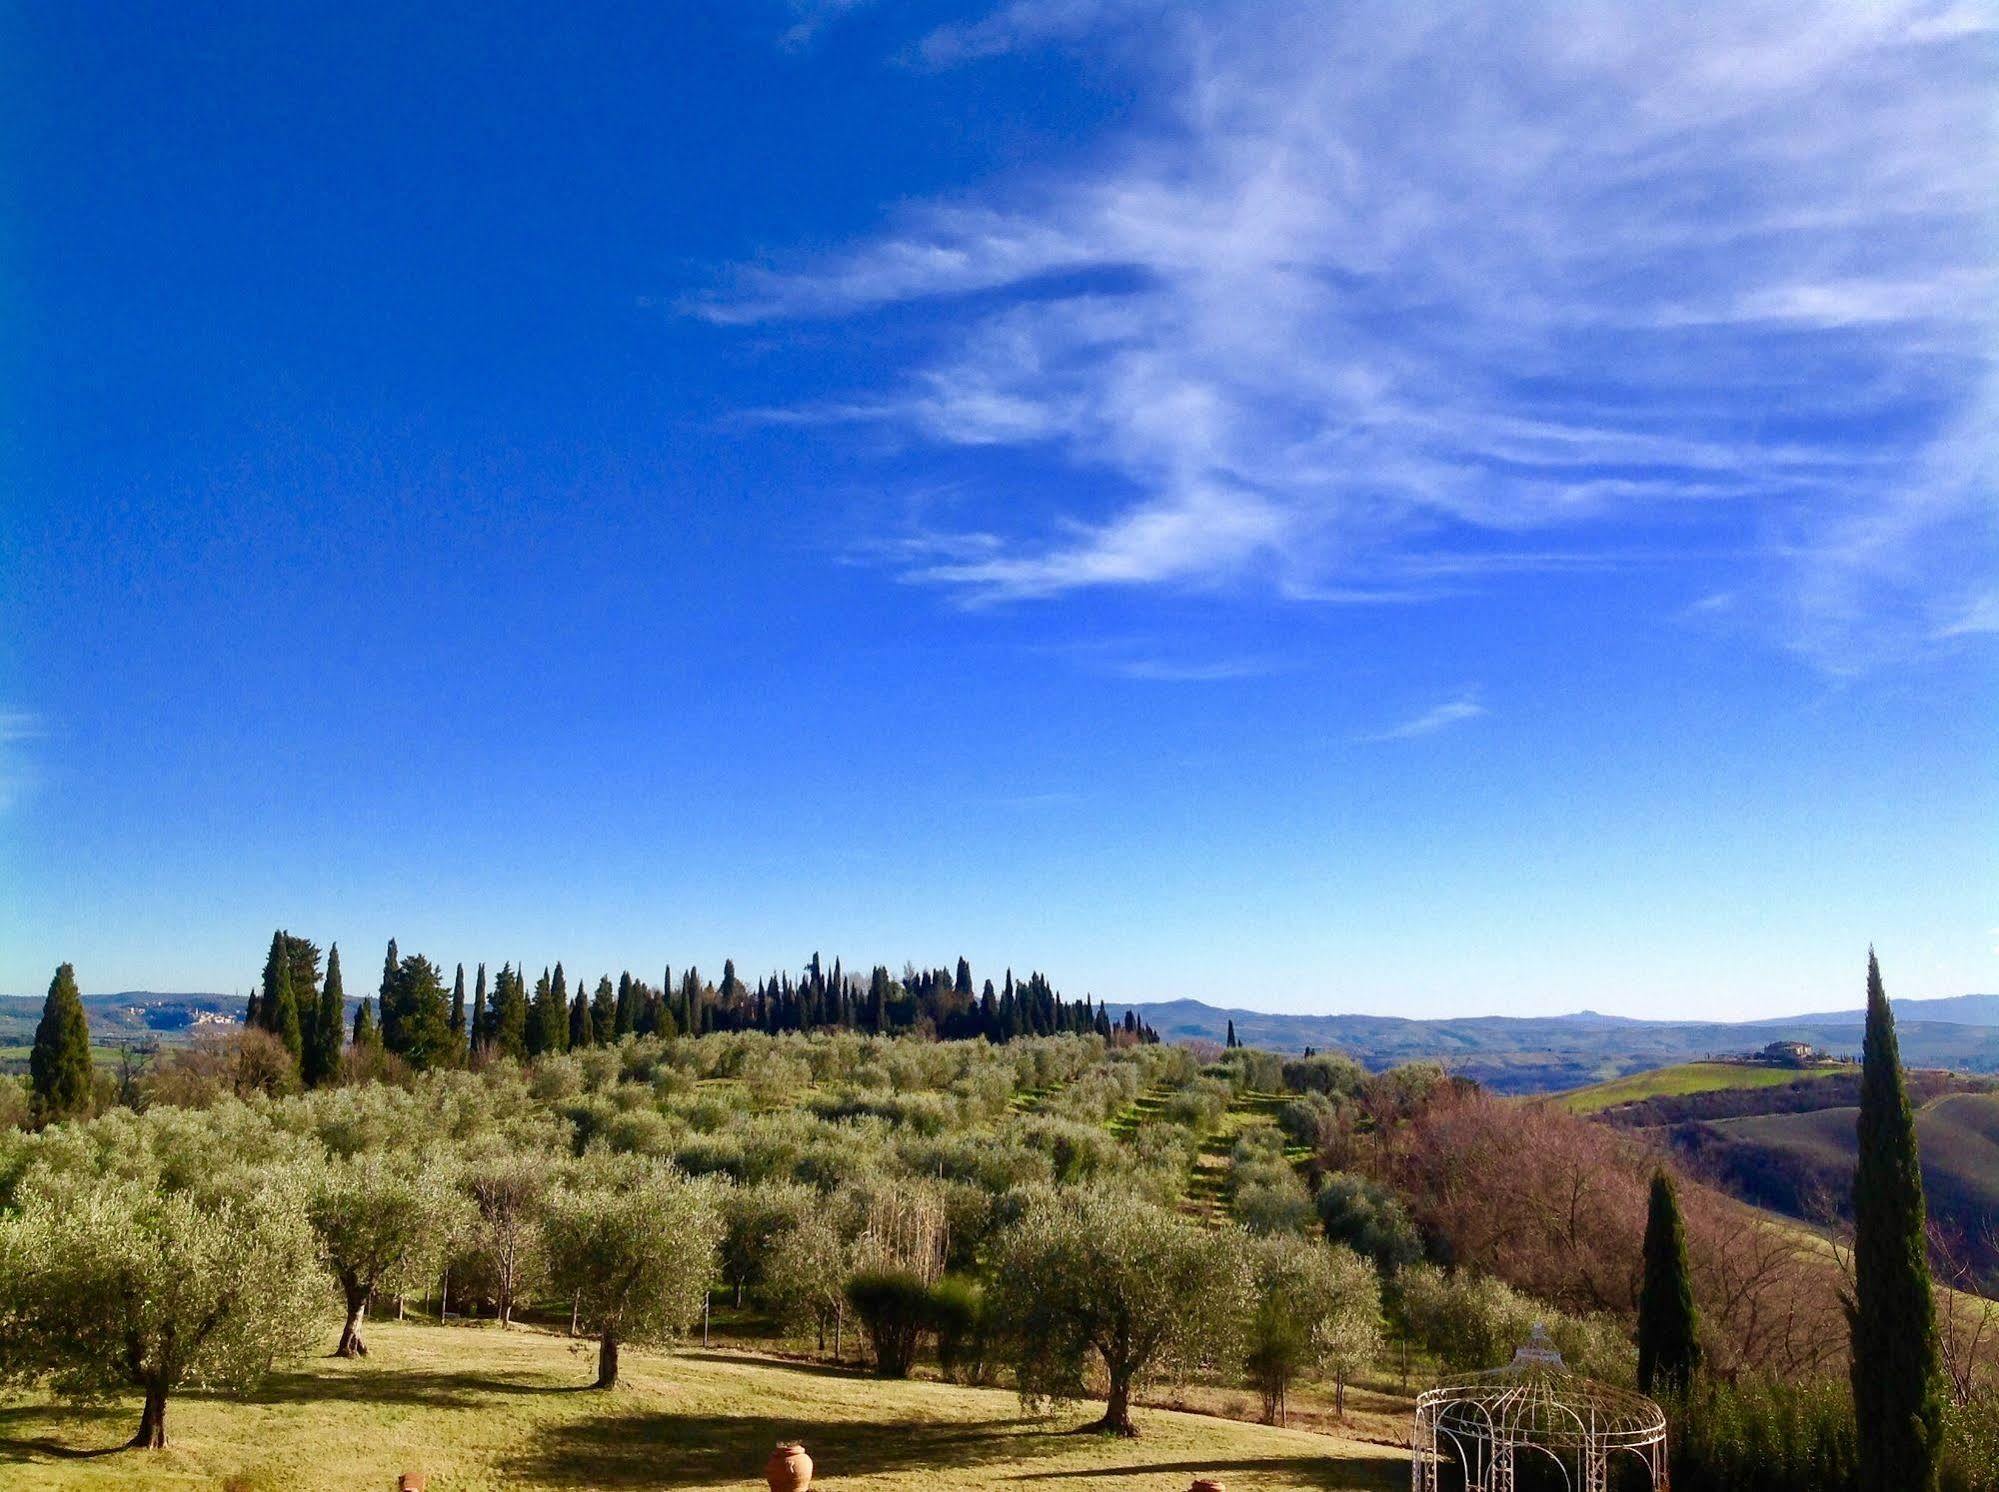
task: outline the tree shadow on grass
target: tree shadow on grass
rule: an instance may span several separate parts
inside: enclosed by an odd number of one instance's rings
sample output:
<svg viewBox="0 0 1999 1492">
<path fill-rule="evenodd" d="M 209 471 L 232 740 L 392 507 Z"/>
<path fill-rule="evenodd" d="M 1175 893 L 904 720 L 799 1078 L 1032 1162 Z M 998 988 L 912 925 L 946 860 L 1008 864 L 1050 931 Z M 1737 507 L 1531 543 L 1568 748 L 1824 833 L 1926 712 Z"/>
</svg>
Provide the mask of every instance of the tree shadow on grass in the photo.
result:
<svg viewBox="0 0 1999 1492">
<path fill-rule="evenodd" d="M 1392 1460 L 1331 1453 L 1324 1455 L 1276 1456 L 1147 1463 L 1141 1466 L 1069 1469 L 1018 1472 L 1011 1480 L 1026 1482 L 1063 1479 L 1117 1478 L 1134 1472 L 1187 1474 L 1198 1478 L 1233 1472 L 1271 1474 L 1283 1474 L 1306 1485 L 1338 1492 L 1372 1492 L 1406 1487 L 1410 1474 L 1407 1466 Z"/>
<path fill-rule="evenodd" d="M 476 1373 L 399 1368 L 371 1373 L 364 1369 L 347 1375 L 294 1371 L 274 1373 L 253 1391 L 209 1394 L 189 1390 L 186 1396 L 268 1406 L 345 1400 L 419 1408 L 450 1409 L 490 1409 L 493 1396 L 540 1396 L 592 1391 L 592 1382 L 555 1383 L 540 1379 L 524 1381 Z"/>
<path fill-rule="evenodd" d="M 1147 1461 L 1144 1440 L 1105 1440 L 1119 1465 L 1032 1470 L 1042 1458 L 1071 1458 L 1077 1445 L 1075 1435 L 1015 1418 L 945 1422 L 815 1422 L 811 1419 L 639 1412 L 603 1416 L 575 1426 L 550 1427 L 526 1456 L 505 1468 L 508 1476 L 526 1483 L 618 1488 L 676 1489 L 755 1481 L 774 1444 L 802 1441 L 816 1463 L 815 1479 L 832 1488 L 848 1479 L 919 1471 L 932 1473 L 935 1485 L 955 1486 L 1178 1473 L 1253 1472 L 1278 1475 L 1331 1492 L 1370 1492 L 1404 1485 L 1407 1467 L 1351 1455 L 1221 1456 L 1209 1461 Z"/>
<path fill-rule="evenodd" d="M 138 1421 L 138 1411 L 109 1406 L 65 1406 L 59 1411 L 65 1421 L 76 1421 L 89 1426 L 99 1443 L 80 1447 L 46 1436 L 24 1437 L 15 1428 L 26 1420 L 39 1418 L 51 1412 L 47 1405 L 0 1406 L 0 1465 L 25 1463 L 36 1458 L 83 1460 L 113 1455 L 127 1448 L 125 1443 Z"/>
<path fill-rule="evenodd" d="M 873 1378 L 870 1370 L 858 1364 L 814 1361 L 752 1353 L 741 1354 L 706 1349 L 674 1350 L 669 1357 L 673 1361 L 693 1361 L 798 1373 L 804 1375 L 851 1380 Z"/>
</svg>

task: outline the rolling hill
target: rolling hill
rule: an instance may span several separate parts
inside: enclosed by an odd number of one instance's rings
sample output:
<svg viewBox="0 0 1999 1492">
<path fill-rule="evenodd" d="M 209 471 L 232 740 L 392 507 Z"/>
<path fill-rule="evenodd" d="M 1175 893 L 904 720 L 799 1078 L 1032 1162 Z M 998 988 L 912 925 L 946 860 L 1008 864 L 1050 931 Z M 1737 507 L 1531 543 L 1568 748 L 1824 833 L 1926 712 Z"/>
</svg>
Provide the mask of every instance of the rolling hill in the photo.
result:
<svg viewBox="0 0 1999 1492">
<path fill-rule="evenodd" d="M 1713 1062 L 1680 1064 L 1631 1075 L 1558 1095 L 1558 1101 L 1571 1112 L 1588 1115 L 1642 1100 L 1748 1088 L 1757 1089 L 1786 1087 L 1798 1082 L 1826 1079 L 1848 1069 L 1835 1068 L 1799 1069 Z"/>
<path fill-rule="evenodd" d="M 1856 1107 L 1840 1106 L 1799 1113 L 1767 1114 L 1673 1125 L 1665 1133 L 1671 1144 L 1697 1167 L 1744 1200 L 1813 1221 L 1839 1214 L 1848 1194 L 1857 1154 Z M 1954 1092 L 1934 1099 L 1918 1110 L 1917 1127 L 1930 1215 L 1961 1230 L 1987 1269 L 1999 1270 L 1999 1129 L 1999 1092 Z"/>
<path fill-rule="evenodd" d="M 1244 1043 L 1294 1053 L 1306 1047 L 1344 1051 L 1374 1069 L 1406 1061 L 1435 1060 L 1502 1093 L 1544 1093 L 1579 1088 L 1632 1074 L 1753 1050 L 1778 1039 L 1805 1041 L 1834 1055 L 1858 1057 L 1861 1033 L 1857 1015 L 1743 1023 L 1646 1021 L 1587 1012 L 1551 1017 L 1486 1017 L 1419 1019 L 1372 1015 L 1291 1015 L 1212 1006 L 1186 999 L 1130 1006 L 1166 1040 L 1223 1040 L 1231 1020 Z M 1966 1017 L 1988 1010 L 1986 995 L 1948 1002 L 1899 1002 L 1898 1035 L 1908 1065 L 1999 1074 L 1999 1024 L 1972 1024 Z M 1921 1019 L 1932 1003 L 1947 1004 L 1956 1020 Z"/>
</svg>

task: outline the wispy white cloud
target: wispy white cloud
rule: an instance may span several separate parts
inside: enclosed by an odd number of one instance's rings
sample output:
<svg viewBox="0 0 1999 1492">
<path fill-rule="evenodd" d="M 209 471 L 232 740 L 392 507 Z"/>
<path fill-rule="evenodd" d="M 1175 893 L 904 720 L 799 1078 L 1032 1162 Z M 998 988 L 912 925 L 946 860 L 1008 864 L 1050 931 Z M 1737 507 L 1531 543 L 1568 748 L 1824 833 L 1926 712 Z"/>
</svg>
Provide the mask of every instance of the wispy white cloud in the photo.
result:
<svg viewBox="0 0 1999 1492">
<path fill-rule="evenodd" d="M 1240 656 L 1199 660 L 1144 657 L 1121 660 L 1111 666 L 1111 671 L 1121 678 L 1141 681 L 1175 683 L 1210 683 L 1267 677 L 1284 669 L 1283 661 L 1265 656 Z"/>
<path fill-rule="evenodd" d="M 17 805 L 29 784 L 28 770 L 15 748 L 18 744 L 41 739 L 46 733 L 46 724 L 42 716 L 32 712 L 0 710 L 0 814 L 9 811 Z"/>
<path fill-rule="evenodd" d="M 870 4 L 874 0 L 788 0 L 787 8 L 792 22 L 779 36 L 779 46 L 785 50 L 798 51 L 810 47 L 826 28 L 854 12 Z"/>
<path fill-rule="evenodd" d="M 943 448 L 1009 447 L 1066 469 L 1067 511 L 980 514 L 977 545 L 910 555 L 904 573 L 982 601 L 1049 597 L 1089 587 L 1264 585 L 1299 600 L 1412 600 L 1518 567 L 1514 552 L 1642 552 L 1663 519 L 1755 573 L 1728 577 L 1740 617 L 1832 669 L 1852 669 L 1953 628 L 1988 586 L 1999 436 L 1993 355 L 1998 62 L 1977 10 L 1934 2 L 1812 7 L 1766 1 L 1661 12 L 1622 5 L 1523 7 L 1256 4 L 1186 10 L 1125 0 L 1015 0 L 978 21 L 932 33 L 920 57 L 941 66 L 1052 40 L 1108 47 L 1141 34 L 1152 59 L 1131 133 L 1066 169 L 907 209 L 879 236 L 821 260 L 750 267 L 688 309 L 721 323 L 854 315 L 919 302 L 934 304 L 935 341 L 877 388 L 774 420 L 891 423 Z M 1458 566 L 1449 583 L 1422 572 L 1440 554 Z"/>
<path fill-rule="evenodd" d="M 1431 735 L 1455 725 L 1485 716 L 1489 711 L 1470 694 L 1437 705 L 1397 725 L 1377 733 L 1362 736 L 1356 739 L 1364 743 L 1382 743 L 1416 738 Z"/>
</svg>

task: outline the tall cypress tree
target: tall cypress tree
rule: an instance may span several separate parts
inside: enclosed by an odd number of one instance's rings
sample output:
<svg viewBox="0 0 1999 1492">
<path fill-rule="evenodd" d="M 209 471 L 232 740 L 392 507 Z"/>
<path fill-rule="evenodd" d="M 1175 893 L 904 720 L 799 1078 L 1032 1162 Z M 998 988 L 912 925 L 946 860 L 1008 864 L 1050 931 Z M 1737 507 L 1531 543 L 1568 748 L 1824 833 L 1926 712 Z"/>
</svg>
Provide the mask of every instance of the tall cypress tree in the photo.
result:
<svg viewBox="0 0 1999 1492">
<path fill-rule="evenodd" d="M 401 961 L 396 940 L 392 938 L 388 940 L 377 1001 L 377 1029 L 383 1043 L 390 1051 L 398 1050 L 402 1041 L 398 989 Z"/>
<path fill-rule="evenodd" d="M 338 1075 L 346 1031 L 344 1004 L 344 989 L 337 944 L 329 948 L 323 987 L 318 998 L 316 1015 L 306 1042 L 303 1075 L 308 1086 L 320 1086 L 331 1081 Z"/>
<path fill-rule="evenodd" d="M 589 1003 L 583 980 L 579 978 L 577 989 L 569 1010 L 568 1046 L 572 1051 L 592 1045 L 592 1027 Z"/>
<path fill-rule="evenodd" d="M 466 1046 L 466 984 L 465 971 L 461 962 L 456 965 L 449 1024 L 449 1029 L 456 1051 L 462 1056 Z"/>
<path fill-rule="evenodd" d="M 49 987 L 30 1056 L 32 1118 L 37 1127 L 85 1114 L 90 1106 L 93 1078 L 88 1022 L 70 963 L 59 965 Z"/>
<path fill-rule="evenodd" d="M 1646 1393 L 1683 1393 L 1690 1385 L 1700 1360 L 1697 1312 L 1693 1293 L 1684 1225 L 1672 1177 L 1662 1167 L 1653 1177 L 1643 1254 L 1644 1272 L 1638 1311 L 1638 1370 L 1640 1390 Z"/>
<path fill-rule="evenodd" d="M 477 969 L 471 1016 L 469 1022 L 469 1046 L 472 1051 L 476 1051 L 486 1045 L 491 1039 L 487 992 L 486 966 L 481 961 Z"/>
<path fill-rule="evenodd" d="M 368 1049 L 379 1045 L 380 1038 L 374 1017 L 371 1000 L 365 996 L 353 1019 L 352 1044 L 358 1049 Z"/>
<path fill-rule="evenodd" d="M 270 1027 L 295 1062 L 302 1058 L 303 1044 L 297 1004 L 293 994 L 291 965 L 289 958 L 278 960 L 275 971 L 276 987 L 265 987 L 264 1005 L 269 1013 Z"/>
<path fill-rule="evenodd" d="M 500 1055 L 522 1060 L 527 1056 L 527 1035 L 528 1013 L 524 975 L 510 964 L 504 966 L 496 982 L 492 1014 L 489 1018 L 492 1045 Z"/>
<path fill-rule="evenodd" d="M 1906 1090 L 1893 1017 L 1874 954 L 1870 948 L 1857 1164 L 1854 1185 L 1854 1292 L 1847 1305 L 1852 1348 L 1851 1377 L 1857 1418 L 1861 1492 L 1933 1492 L 1937 1488 L 1942 1402 L 1934 1301 L 1927 1257 L 1926 1212 L 1913 1113 Z"/>
<path fill-rule="evenodd" d="M 614 989 L 608 975 L 602 975 L 597 983 L 591 1002 L 591 1039 L 595 1045 L 608 1045 L 616 1038 L 616 999 Z"/>
</svg>

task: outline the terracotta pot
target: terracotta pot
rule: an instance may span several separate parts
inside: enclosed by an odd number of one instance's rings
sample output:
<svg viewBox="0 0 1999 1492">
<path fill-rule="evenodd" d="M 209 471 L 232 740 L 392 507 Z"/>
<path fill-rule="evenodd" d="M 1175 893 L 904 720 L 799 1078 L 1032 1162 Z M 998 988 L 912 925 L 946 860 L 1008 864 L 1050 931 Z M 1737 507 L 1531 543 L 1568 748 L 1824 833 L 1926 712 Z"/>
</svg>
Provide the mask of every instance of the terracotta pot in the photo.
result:
<svg viewBox="0 0 1999 1492">
<path fill-rule="evenodd" d="M 1209 1479 L 1195 1479 L 1188 1492 L 1224 1492 L 1224 1484 L 1218 1481 Z"/>
<path fill-rule="evenodd" d="M 810 1487 L 813 1473 L 813 1462 L 800 1443 L 779 1443 L 772 1452 L 765 1465 L 765 1475 L 771 1492 L 805 1492 Z"/>
<path fill-rule="evenodd" d="M 406 1472 L 399 1477 L 398 1492 L 426 1492 L 428 1483 L 426 1474 L 418 1472 Z"/>
</svg>

